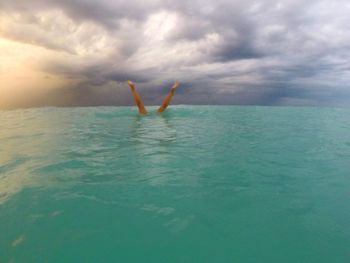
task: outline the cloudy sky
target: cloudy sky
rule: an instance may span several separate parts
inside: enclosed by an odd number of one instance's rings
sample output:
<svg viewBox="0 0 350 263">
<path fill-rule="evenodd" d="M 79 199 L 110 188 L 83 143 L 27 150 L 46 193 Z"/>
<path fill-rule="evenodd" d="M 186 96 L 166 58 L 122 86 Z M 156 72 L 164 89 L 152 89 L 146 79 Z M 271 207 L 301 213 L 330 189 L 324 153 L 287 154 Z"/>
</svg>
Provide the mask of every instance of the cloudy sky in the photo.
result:
<svg viewBox="0 0 350 263">
<path fill-rule="evenodd" d="M 350 3 L 346 0 L 283 0 L 200 0 L 194 1 L 176 0 L 0 0 L 0 108 L 54 105 L 60 106 L 115 105 L 131 105 L 132 99 L 125 81 L 129 79 L 134 81 L 146 105 L 159 104 L 173 82 L 178 79 L 181 84 L 174 99 L 176 104 L 230 104 L 287 105 L 348 106 L 350 102 Z"/>
</svg>

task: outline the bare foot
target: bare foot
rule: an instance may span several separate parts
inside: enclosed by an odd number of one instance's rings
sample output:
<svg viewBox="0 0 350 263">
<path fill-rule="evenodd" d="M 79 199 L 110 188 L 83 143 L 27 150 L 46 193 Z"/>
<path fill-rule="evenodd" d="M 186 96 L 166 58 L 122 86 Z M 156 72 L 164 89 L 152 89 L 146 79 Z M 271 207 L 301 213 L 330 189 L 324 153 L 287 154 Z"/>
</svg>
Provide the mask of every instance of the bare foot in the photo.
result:
<svg viewBox="0 0 350 263">
<path fill-rule="evenodd" d="M 132 81 L 128 80 L 127 82 L 131 89 L 134 90 L 135 89 L 135 85 Z"/>
<path fill-rule="evenodd" d="M 180 85 L 179 81 L 176 81 L 172 87 L 171 89 L 174 93 L 175 91 L 178 87 Z"/>
</svg>

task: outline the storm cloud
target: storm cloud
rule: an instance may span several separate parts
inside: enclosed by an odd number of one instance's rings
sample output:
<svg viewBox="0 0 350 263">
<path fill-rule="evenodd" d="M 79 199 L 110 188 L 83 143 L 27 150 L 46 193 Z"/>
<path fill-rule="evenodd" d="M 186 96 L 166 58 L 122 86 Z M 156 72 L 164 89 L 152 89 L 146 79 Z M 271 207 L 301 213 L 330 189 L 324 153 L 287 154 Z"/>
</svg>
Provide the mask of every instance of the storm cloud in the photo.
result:
<svg viewBox="0 0 350 263">
<path fill-rule="evenodd" d="M 40 106 L 47 105 L 70 106 L 103 105 L 130 105 L 132 100 L 125 82 L 130 79 L 135 82 L 146 104 L 159 104 L 173 82 L 178 79 L 182 85 L 174 99 L 174 103 L 195 104 L 303 105 L 310 106 L 347 106 L 350 102 L 350 29 L 350 2 L 343 0 L 330 1 L 320 0 L 301 1 L 297 0 L 271 1 L 233 0 L 168 1 L 152 0 L 147 1 L 77 0 L 0 0 L 0 37 L 10 41 L 49 50 L 51 55 L 39 60 L 33 67 L 47 76 L 63 79 L 61 86 L 54 89 L 41 89 L 33 99 L 19 102 L 6 106 Z M 0 80 L 4 74 L 2 68 L 7 68 L 4 63 L 0 68 Z"/>
</svg>

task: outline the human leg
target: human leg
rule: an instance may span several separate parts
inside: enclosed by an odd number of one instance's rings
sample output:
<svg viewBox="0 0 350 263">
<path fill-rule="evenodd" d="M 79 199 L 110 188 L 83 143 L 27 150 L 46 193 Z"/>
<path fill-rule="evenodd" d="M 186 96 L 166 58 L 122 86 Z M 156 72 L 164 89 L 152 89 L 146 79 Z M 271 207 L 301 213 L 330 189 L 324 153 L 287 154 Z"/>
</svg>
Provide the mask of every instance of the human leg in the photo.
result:
<svg viewBox="0 0 350 263">
<path fill-rule="evenodd" d="M 135 88 L 135 87 L 134 83 L 129 80 L 128 79 L 128 84 L 134 97 L 135 102 L 138 107 L 139 113 L 144 114 L 148 113 L 147 112 L 147 111 L 141 99 L 141 98 Z"/>
<path fill-rule="evenodd" d="M 170 91 L 164 99 L 160 107 L 159 106 L 158 112 L 162 112 L 166 109 L 170 102 L 175 92 L 175 91 L 179 85 L 179 83 L 177 80 L 172 87 Z"/>
</svg>

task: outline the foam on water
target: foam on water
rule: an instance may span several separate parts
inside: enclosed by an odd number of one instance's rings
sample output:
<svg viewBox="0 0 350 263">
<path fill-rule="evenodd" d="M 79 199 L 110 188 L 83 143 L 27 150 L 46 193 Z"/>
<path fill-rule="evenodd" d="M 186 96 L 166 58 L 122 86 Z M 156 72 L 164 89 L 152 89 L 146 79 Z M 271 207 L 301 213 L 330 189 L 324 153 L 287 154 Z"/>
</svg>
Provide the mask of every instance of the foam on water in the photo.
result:
<svg viewBox="0 0 350 263">
<path fill-rule="evenodd" d="M 138 115 L 135 107 L 59 108 L 52 108 L 0 111 L 0 262 L 350 262 L 350 211 L 349 206 L 350 186 L 350 113 L 349 109 L 313 108 L 210 106 L 172 106 L 163 114 Z"/>
</svg>

